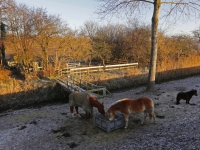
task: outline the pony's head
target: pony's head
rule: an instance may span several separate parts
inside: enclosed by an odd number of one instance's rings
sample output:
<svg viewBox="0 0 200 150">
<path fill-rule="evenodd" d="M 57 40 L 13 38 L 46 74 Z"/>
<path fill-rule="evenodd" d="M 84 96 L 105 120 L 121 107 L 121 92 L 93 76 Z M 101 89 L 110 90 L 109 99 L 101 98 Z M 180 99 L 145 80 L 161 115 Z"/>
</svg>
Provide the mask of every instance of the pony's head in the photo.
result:
<svg viewBox="0 0 200 150">
<path fill-rule="evenodd" d="M 197 94 L 197 90 L 195 89 L 190 90 L 194 93 L 192 94 L 196 96 L 199 94 Z"/>
<path fill-rule="evenodd" d="M 105 115 L 105 113 L 103 101 L 100 106 L 99 104 L 98 110 L 104 117 Z"/>
<path fill-rule="evenodd" d="M 111 106 L 108 110 L 108 118 L 111 122 L 115 117 L 115 111 L 112 110 L 112 108 Z"/>
<path fill-rule="evenodd" d="M 105 113 L 104 106 L 103 102 L 101 103 L 94 97 L 90 95 L 88 95 L 89 100 L 91 105 L 94 107 L 96 107 L 101 114 L 105 116 Z"/>
</svg>

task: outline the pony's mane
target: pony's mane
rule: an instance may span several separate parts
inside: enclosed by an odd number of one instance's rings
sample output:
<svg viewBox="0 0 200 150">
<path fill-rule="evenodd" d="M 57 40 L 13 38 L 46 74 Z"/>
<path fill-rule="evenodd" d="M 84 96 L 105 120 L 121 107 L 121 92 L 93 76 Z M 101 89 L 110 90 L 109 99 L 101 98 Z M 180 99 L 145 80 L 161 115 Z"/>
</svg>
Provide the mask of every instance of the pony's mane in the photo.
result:
<svg viewBox="0 0 200 150">
<path fill-rule="evenodd" d="M 97 101 L 97 99 L 91 95 L 90 94 L 88 95 L 89 99 L 96 101 Z"/>
<path fill-rule="evenodd" d="M 103 107 L 103 104 L 97 100 L 98 99 L 89 94 L 88 97 L 88 99 L 90 100 L 90 104 L 92 100 L 93 104 L 102 105 Z"/>
<path fill-rule="evenodd" d="M 128 98 L 124 98 L 119 100 L 118 100 L 111 104 L 111 106 L 112 106 L 122 101 L 130 100 Z"/>
</svg>

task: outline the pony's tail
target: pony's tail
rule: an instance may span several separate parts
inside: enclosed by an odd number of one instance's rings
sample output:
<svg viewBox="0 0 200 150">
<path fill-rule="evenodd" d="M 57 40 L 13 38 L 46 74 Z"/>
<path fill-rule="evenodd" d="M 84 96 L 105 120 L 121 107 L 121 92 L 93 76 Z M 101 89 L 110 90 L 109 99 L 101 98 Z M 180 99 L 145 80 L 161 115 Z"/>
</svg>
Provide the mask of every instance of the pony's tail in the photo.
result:
<svg viewBox="0 0 200 150">
<path fill-rule="evenodd" d="M 153 107 L 149 113 L 149 119 L 151 122 L 152 117 L 154 117 L 154 109 Z"/>
</svg>

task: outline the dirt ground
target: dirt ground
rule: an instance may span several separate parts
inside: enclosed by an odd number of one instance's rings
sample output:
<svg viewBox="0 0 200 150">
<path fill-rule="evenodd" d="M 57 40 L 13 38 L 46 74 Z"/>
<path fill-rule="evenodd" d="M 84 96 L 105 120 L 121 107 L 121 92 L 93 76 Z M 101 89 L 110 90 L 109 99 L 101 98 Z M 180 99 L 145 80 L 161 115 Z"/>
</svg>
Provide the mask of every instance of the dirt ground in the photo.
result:
<svg viewBox="0 0 200 150">
<path fill-rule="evenodd" d="M 156 118 L 157 123 L 155 124 L 151 121 L 148 120 L 145 125 L 141 125 L 140 121 L 144 114 L 132 114 L 129 119 L 129 124 L 128 129 L 121 128 L 108 133 L 101 129 L 95 126 L 93 117 L 89 122 L 85 122 L 84 113 L 80 107 L 80 110 L 82 117 L 80 118 L 76 117 L 72 119 L 69 113 L 69 108 L 68 104 L 51 105 L 40 108 L 29 108 L 13 111 L 4 112 L 0 114 L 0 150 L 43 150 L 47 149 L 52 150 L 65 150 L 69 149 L 80 150 L 86 149 L 113 150 L 151 149 L 153 150 L 158 149 L 200 149 L 200 101 L 199 96 L 193 96 L 190 102 L 192 104 L 186 104 L 185 100 L 181 100 L 179 105 L 175 105 L 175 99 L 178 92 L 183 91 L 188 91 L 192 89 L 196 89 L 199 95 L 200 87 L 200 76 L 196 76 L 185 79 L 167 82 L 161 84 L 157 84 L 155 92 L 146 92 L 144 87 L 135 88 L 125 91 L 114 93 L 98 100 L 105 103 L 106 111 L 111 104 L 117 100 L 127 97 L 132 99 L 143 96 L 149 97 L 154 101 Z M 94 115 L 98 112 L 94 107 Z"/>
</svg>

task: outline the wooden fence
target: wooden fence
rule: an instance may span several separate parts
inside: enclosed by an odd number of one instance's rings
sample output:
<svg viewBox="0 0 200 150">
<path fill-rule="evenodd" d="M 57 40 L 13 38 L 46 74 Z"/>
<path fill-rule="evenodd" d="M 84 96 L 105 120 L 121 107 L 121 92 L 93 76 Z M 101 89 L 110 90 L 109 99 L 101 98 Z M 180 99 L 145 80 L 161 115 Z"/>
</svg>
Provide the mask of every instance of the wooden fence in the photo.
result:
<svg viewBox="0 0 200 150">
<path fill-rule="evenodd" d="M 94 72 L 106 71 L 115 70 L 126 69 L 132 67 L 134 67 L 138 65 L 138 63 L 119 64 L 115 65 L 98 66 L 86 67 L 80 67 L 80 63 L 71 63 L 67 65 L 67 68 L 61 69 L 60 72 L 60 78 L 58 81 L 58 82 L 61 86 L 65 88 L 69 91 L 73 91 L 86 92 L 93 95 L 94 96 L 95 94 L 95 97 L 101 97 L 105 96 L 110 93 L 106 88 L 105 86 L 98 86 L 96 85 L 82 80 L 81 77 L 82 74 L 88 74 Z M 79 75 L 80 75 L 80 77 L 76 76 Z"/>
<path fill-rule="evenodd" d="M 70 76 L 62 79 L 57 80 L 57 81 L 61 86 L 65 88 L 69 91 L 73 92 L 74 91 L 82 92 L 86 92 L 96 97 L 103 97 L 110 93 L 106 88 L 105 86 L 98 86 L 94 84 L 84 81 L 79 78 L 73 77 L 74 76 Z"/>
<path fill-rule="evenodd" d="M 60 75 L 67 74 L 78 74 L 82 73 L 80 74 L 84 73 L 88 74 L 94 72 L 107 71 L 114 70 L 118 70 L 127 68 L 134 67 L 138 65 L 138 63 L 130 63 L 126 64 L 121 64 L 113 65 L 99 66 L 83 67 L 78 66 L 80 67 L 75 66 L 77 67 L 73 67 L 73 65 L 69 66 L 69 64 L 67 68 L 64 68 L 60 70 Z"/>
</svg>

